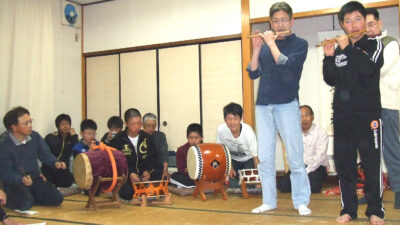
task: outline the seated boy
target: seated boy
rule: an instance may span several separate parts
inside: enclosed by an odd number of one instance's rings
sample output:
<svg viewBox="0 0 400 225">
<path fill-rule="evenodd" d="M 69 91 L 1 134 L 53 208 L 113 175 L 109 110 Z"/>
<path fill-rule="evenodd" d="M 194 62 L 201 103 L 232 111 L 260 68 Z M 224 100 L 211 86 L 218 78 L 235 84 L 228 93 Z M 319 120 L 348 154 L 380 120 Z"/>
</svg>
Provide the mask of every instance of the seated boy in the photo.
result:
<svg viewBox="0 0 400 225">
<path fill-rule="evenodd" d="M 129 176 L 130 179 L 124 184 L 122 186 L 119 192 L 119 196 L 124 200 L 131 200 L 134 193 L 132 182 L 137 182 L 153 180 L 161 180 L 162 168 L 158 166 L 159 159 L 159 155 L 152 145 L 151 136 L 142 130 L 142 120 L 140 112 L 137 109 L 131 108 L 124 112 L 124 117 L 126 128 L 115 136 L 109 145 L 123 152 L 127 160 Z"/>
<path fill-rule="evenodd" d="M 109 132 L 106 132 L 101 139 L 101 143 L 102 142 L 108 145 L 115 136 L 118 133 L 122 130 L 123 126 L 123 122 L 121 118 L 117 116 L 114 116 L 110 117 L 107 123 L 107 126 L 109 130 Z"/>
<path fill-rule="evenodd" d="M 238 170 L 247 169 L 251 169 L 255 168 L 258 164 L 257 151 L 257 142 L 255 134 L 252 128 L 248 125 L 242 122 L 241 123 L 243 108 L 238 104 L 234 103 L 230 103 L 224 107 L 223 111 L 225 123 L 220 125 L 217 130 L 217 135 L 216 142 L 223 144 L 229 149 L 231 155 L 232 161 L 232 168 L 229 175 L 229 186 L 232 188 L 240 188 Z"/>
<path fill-rule="evenodd" d="M 190 187 L 195 185 L 193 181 L 189 176 L 187 166 L 187 154 L 190 147 L 196 145 L 201 144 L 203 140 L 203 133 L 201 125 L 196 123 L 191 123 L 187 128 L 187 138 L 188 142 L 180 147 L 178 149 L 176 155 L 176 163 L 178 172 L 173 173 L 171 176 L 171 182 L 181 187 Z"/>
<path fill-rule="evenodd" d="M 41 171 L 48 181 L 53 184 L 57 187 L 67 187 L 71 186 L 74 181 L 74 178 L 71 172 L 69 171 L 70 159 L 72 151 L 72 147 L 78 142 L 78 136 L 73 128 L 71 128 L 71 119 L 69 115 L 65 114 L 61 114 L 56 117 L 55 123 L 58 131 L 49 134 L 44 138 L 49 147 L 53 155 L 60 161 L 65 162 L 67 169 L 65 170 L 61 170 L 55 169 L 44 164 L 41 166 Z"/>
<path fill-rule="evenodd" d="M 98 145 L 100 143 L 96 140 L 95 139 L 96 135 L 97 125 L 94 120 L 88 119 L 86 119 L 81 122 L 80 127 L 81 131 L 80 133 L 82 137 L 81 141 L 74 145 L 72 149 L 72 153 L 74 157 L 75 158 L 77 154 L 89 151 L 94 144 Z"/>
</svg>

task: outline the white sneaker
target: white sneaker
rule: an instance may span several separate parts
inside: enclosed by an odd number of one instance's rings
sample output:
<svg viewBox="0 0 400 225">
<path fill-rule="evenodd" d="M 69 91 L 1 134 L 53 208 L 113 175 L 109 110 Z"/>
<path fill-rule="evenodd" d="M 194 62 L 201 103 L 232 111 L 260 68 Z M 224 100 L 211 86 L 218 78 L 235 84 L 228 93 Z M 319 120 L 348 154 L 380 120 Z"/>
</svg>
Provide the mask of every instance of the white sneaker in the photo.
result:
<svg viewBox="0 0 400 225">
<path fill-rule="evenodd" d="M 261 213 L 271 210 L 275 209 L 275 208 L 270 206 L 266 204 L 262 204 L 262 205 L 258 207 L 253 209 L 252 212 L 253 213 Z"/>
<path fill-rule="evenodd" d="M 303 216 L 310 215 L 312 213 L 311 209 L 310 209 L 305 205 L 301 205 L 297 208 L 299 213 L 302 217 Z"/>
</svg>

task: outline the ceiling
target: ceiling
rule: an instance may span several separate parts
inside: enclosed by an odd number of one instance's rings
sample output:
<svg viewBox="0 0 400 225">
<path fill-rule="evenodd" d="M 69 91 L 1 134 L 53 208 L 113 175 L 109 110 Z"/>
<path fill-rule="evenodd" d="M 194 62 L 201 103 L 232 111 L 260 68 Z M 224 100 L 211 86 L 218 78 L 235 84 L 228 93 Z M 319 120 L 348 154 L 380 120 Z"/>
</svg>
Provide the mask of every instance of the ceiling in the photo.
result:
<svg viewBox="0 0 400 225">
<path fill-rule="evenodd" d="M 87 5 L 96 4 L 112 1 L 114 0 L 66 0 L 68 1 L 76 3 L 83 6 Z"/>
</svg>

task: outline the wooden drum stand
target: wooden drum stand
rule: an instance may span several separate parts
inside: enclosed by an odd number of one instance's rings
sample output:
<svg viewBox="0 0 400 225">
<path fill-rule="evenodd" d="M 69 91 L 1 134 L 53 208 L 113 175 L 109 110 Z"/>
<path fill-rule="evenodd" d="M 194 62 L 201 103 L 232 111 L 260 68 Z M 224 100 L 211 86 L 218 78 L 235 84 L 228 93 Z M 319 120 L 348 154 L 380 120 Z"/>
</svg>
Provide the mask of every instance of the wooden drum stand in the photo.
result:
<svg viewBox="0 0 400 225">
<path fill-rule="evenodd" d="M 200 195 L 202 200 L 205 201 L 206 201 L 206 197 L 204 193 L 204 190 L 214 190 L 214 196 L 215 196 L 220 192 L 222 196 L 223 200 L 227 200 L 228 198 L 224 188 L 224 183 L 226 179 L 226 174 L 225 174 L 222 179 L 215 181 L 206 181 L 206 175 L 203 175 L 201 179 L 197 181 L 194 181 L 196 185 L 196 187 L 193 193 L 193 197 L 196 198 L 198 194 L 199 195 Z"/>
<path fill-rule="evenodd" d="M 89 192 L 89 197 L 86 206 L 86 208 L 94 207 L 97 212 L 98 208 L 98 207 L 109 206 L 113 206 L 120 207 L 120 204 L 118 194 L 119 191 L 126 178 L 124 174 L 123 176 L 119 177 L 117 177 L 117 182 L 118 182 L 116 186 L 111 193 L 112 193 L 110 200 L 98 201 L 96 201 L 95 196 L 100 186 L 100 183 L 105 182 L 110 182 L 114 179 L 111 177 L 105 177 L 107 178 L 98 177 L 98 179 L 94 187 Z"/>
</svg>

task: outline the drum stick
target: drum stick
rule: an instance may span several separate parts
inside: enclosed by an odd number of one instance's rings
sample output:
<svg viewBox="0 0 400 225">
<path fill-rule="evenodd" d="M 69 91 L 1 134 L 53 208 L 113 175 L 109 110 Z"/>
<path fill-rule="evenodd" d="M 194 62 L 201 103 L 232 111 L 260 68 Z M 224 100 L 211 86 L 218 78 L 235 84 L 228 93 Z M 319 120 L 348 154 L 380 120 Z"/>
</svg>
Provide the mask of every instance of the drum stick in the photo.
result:
<svg viewBox="0 0 400 225">
<path fill-rule="evenodd" d="M 316 45 L 316 47 L 320 47 L 325 45 L 337 42 L 336 36 L 335 38 L 329 39 L 322 42 Z M 366 32 L 366 30 L 362 30 L 362 31 L 351 33 L 346 35 L 347 37 L 351 37 L 356 35 L 361 34 Z"/>
<path fill-rule="evenodd" d="M 275 34 L 275 36 L 281 35 L 279 34 L 286 34 L 290 32 L 289 30 L 285 31 L 282 31 L 273 33 Z M 265 33 L 264 31 L 263 33 L 255 34 L 248 36 L 248 38 L 261 37 L 261 35 Z"/>
<path fill-rule="evenodd" d="M 18 167 L 19 171 L 23 174 L 23 177 L 26 177 L 27 176 L 22 167 Z"/>
<path fill-rule="evenodd" d="M 151 169 L 148 173 L 150 176 L 151 174 L 154 170 L 154 169 L 155 168 Z M 140 179 L 141 181 L 144 177 L 143 173 L 142 176 L 141 175 Z"/>
</svg>

